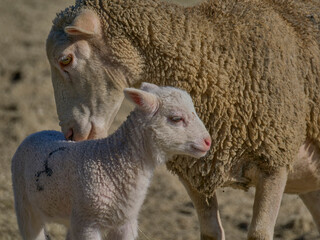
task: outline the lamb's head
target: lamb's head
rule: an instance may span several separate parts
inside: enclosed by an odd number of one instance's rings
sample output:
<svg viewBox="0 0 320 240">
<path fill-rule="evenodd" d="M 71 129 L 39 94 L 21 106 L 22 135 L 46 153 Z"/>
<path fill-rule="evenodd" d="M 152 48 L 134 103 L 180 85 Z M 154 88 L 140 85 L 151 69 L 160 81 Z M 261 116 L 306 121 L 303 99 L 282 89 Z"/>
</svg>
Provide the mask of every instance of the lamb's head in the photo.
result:
<svg viewBox="0 0 320 240">
<path fill-rule="evenodd" d="M 153 84 L 143 83 L 140 90 L 132 88 L 128 88 L 124 90 L 125 96 L 136 105 L 135 113 L 140 115 L 142 120 L 140 124 L 142 124 L 147 136 L 146 137 L 148 142 L 151 142 L 154 147 L 153 151 L 162 151 L 169 157 L 176 155 L 187 155 L 198 158 L 204 156 L 210 148 L 211 144 L 211 138 L 203 123 L 197 115 L 190 95 L 180 89 L 169 87 L 159 87 Z"/>
<path fill-rule="evenodd" d="M 51 31 L 47 40 L 47 55 L 51 66 L 52 80 L 53 84 L 58 116 L 60 121 L 61 128 L 67 139 L 72 139 L 76 141 L 81 140 L 105 137 L 115 116 L 119 109 L 123 99 L 123 89 L 128 86 L 127 79 L 135 79 L 139 76 L 140 66 L 140 58 L 131 43 L 123 35 L 123 33 L 117 33 L 117 30 L 113 30 L 113 37 L 107 36 L 108 27 L 94 11 L 89 9 L 77 7 L 70 7 L 59 14 L 55 20 Z"/>
</svg>

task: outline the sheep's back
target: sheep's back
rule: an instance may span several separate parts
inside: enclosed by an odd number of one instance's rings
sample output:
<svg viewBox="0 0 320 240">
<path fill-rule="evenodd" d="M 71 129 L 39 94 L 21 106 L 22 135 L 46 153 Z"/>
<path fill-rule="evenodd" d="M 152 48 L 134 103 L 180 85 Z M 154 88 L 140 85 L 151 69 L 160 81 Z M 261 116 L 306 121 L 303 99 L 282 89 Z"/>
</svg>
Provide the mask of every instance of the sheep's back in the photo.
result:
<svg viewBox="0 0 320 240">
<path fill-rule="evenodd" d="M 320 57 L 319 44 L 319 22 L 313 19 L 314 13 L 308 13 L 313 8 L 305 2 L 293 1 L 260 1 L 254 2 L 240 2 L 241 6 L 224 9 L 221 16 L 212 14 L 212 18 L 217 18 L 217 22 L 211 21 L 213 28 L 204 25 L 206 38 L 202 41 L 198 52 L 191 56 L 191 60 L 198 63 L 194 73 L 184 67 L 184 75 L 188 85 L 184 82 L 180 87 L 185 88 L 190 92 L 194 100 L 197 111 L 212 135 L 213 145 L 209 155 L 200 161 L 191 160 L 181 157 L 168 163 L 169 168 L 187 178 L 199 190 L 208 194 L 212 194 L 216 188 L 223 185 L 235 176 L 240 176 L 245 165 L 251 162 L 268 171 L 283 166 L 291 166 L 299 147 L 308 136 L 319 143 L 319 89 Z M 178 87 L 180 81 L 167 83 Z M 210 18 L 210 10 L 205 10 L 205 16 Z M 320 8 L 319 3 L 315 2 L 316 8 Z M 295 9 L 299 5 L 305 7 Z"/>
</svg>

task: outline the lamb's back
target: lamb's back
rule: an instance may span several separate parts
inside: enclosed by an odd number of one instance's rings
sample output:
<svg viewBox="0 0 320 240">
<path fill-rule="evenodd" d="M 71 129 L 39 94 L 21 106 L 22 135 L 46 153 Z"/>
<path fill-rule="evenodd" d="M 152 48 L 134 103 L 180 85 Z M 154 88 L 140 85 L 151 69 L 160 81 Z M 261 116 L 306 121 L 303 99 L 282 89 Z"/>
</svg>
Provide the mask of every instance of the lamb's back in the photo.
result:
<svg viewBox="0 0 320 240">
<path fill-rule="evenodd" d="M 136 171 L 140 171 L 133 162 L 124 159 L 126 154 L 115 150 L 113 145 L 109 146 L 106 140 L 76 142 L 66 141 L 62 133 L 54 131 L 43 131 L 31 135 L 25 139 L 18 149 L 13 159 L 12 168 L 14 178 L 14 186 L 20 186 L 21 190 L 25 191 L 29 202 L 42 213 L 47 220 L 53 220 L 65 224 L 69 221 L 71 214 L 75 209 L 87 212 L 99 222 L 103 222 L 108 225 L 121 224 L 123 220 L 129 218 L 137 213 L 131 211 L 131 207 L 129 206 L 130 211 L 126 213 L 127 200 L 134 198 L 133 202 L 139 201 L 140 196 L 136 197 L 127 194 L 128 191 L 136 186 Z"/>
<path fill-rule="evenodd" d="M 13 181 L 20 183 L 21 191 L 25 191 L 29 202 L 41 211 L 45 216 L 49 218 L 53 216 L 60 218 L 64 218 L 70 214 L 71 208 L 71 200 L 76 186 L 70 183 L 74 182 L 75 176 L 75 171 L 74 160 L 68 152 L 72 147 L 73 143 L 66 141 L 62 133 L 54 131 L 42 131 L 31 135 L 25 139 L 19 147 L 12 160 L 12 169 Z"/>
</svg>

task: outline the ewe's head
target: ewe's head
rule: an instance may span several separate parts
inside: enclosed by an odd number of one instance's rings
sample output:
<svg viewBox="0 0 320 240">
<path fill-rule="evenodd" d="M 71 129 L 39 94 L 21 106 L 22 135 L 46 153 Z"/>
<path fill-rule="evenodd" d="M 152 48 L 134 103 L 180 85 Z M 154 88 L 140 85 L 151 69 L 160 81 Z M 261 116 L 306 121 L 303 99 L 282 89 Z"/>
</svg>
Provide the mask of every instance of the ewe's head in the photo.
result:
<svg viewBox="0 0 320 240">
<path fill-rule="evenodd" d="M 123 89 L 128 86 L 127 79 L 136 79 L 141 69 L 139 65 L 139 57 L 130 42 L 114 30 L 114 34 L 112 38 L 106 36 L 105 30 L 109 29 L 97 14 L 92 10 L 77 6 L 68 8 L 59 14 L 56 19 L 47 40 L 47 54 L 51 67 L 52 79 L 58 115 L 60 122 L 61 128 L 67 138 L 72 139 L 76 141 L 81 140 L 105 137 L 110 126 L 115 116 L 119 109 L 123 99 Z"/>
<path fill-rule="evenodd" d="M 210 148 L 211 142 L 211 138 L 204 125 L 197 115 L 191 98 L 185 91 L 170 87 L 159 87 L 153 84 L 143 83 L 141 89 L 128 88 L 124 90 L 125 96 L 136 105 L 136 110 L 137 114 L 140 114 L 147 134 L 155 147 L 158 148 L 170 156 L 181 154 L 199 158 L 205 155 Z"/>
</svg>

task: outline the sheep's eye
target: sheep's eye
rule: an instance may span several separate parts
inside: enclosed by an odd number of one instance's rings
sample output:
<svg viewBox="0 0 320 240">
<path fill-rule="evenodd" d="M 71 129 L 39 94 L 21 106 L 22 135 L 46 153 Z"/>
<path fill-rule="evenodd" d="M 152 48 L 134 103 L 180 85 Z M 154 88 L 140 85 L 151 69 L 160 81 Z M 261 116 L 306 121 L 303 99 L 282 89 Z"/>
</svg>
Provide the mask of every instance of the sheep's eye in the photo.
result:
<svg viewBox="0 0 320 240">
<path fill-rule="evenodd" d="M 70 64 L 72 61 L 73 60 L 72 55 L 69 55 L 61 57 L 59 61 L 60 65 L 64 67 Z"/>
<path fill-rule="evenodd" d="M 173 122 L 177 123 L 183 121 L 183 118 L 178 116 L 172 116 L 174 117 L 170 117 L 170 120 Z"/>
</svg>

